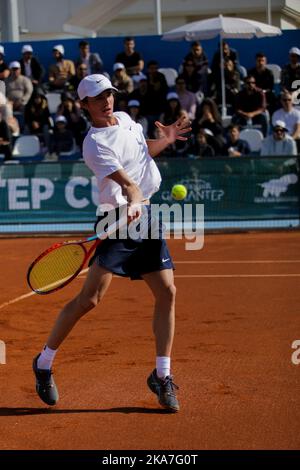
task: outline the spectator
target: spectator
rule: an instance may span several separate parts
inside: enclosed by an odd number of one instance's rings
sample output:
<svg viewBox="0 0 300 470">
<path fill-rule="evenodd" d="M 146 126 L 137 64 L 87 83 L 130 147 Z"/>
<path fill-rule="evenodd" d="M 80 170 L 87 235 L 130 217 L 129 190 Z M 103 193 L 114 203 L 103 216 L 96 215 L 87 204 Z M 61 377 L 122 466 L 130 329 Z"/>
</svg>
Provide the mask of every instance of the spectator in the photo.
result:
<svg viewBox="0 0 300 470">
<path fill-rule="evenodd" d="M 59 156 L 61 152 L 69 152 L 73 150 L 74 144 L 74 140 L 72 132 L 67 128 L 67 119 L 61 115 L 56 118 L 55 123 L 54 131 L 50 139 L 50 146 L 49 150 L 52 155 L 54 154 L 57 156 Z"/>
<path fill-rule="evenodd" d="M 199 128 L 204 128 L 210 130 L 213 136 L 213 139 L 208 139 L 210 140 L 209 144 L 213 146 L 216 155 L 222 155 L 223 145 L 224 147 L 225 141 L 223 135 L 223 130 L 221 118 L 216 103 L 210 98 L 205 98 L 198 109 L 196 119 L 192 124 L 194 136 L 198 133 Z"/>
<path fill-rule="evenodd" d="M 261 127 L 264 137 L 267 133 L 267 122 L 266 117 L 264 114 L 266 106 L 265 96 L 262 90 L 256 87 L 256 82 L 254 76 L 248 75 L 245 80 L 245 87 L 237 94 L 235 106 L 235 114 L 232 119 L 232 122 L 244 127 L 248 126 L 257 125 Z"/>
<path fill-rule="evenodd" d="M 90 53 L 90 46 L 89 41 L 83 40 L 79 42 L 79 56 L 75 63 L 76 68 L 83 64 L 87 67 L 87 75 L 103 73 L 103 62 L 98 53 Z"/>
<path fill-rule="evenodd" d="M 186 85 L 185 80 L 181 77 L 178 76 L 175 81 L 176 87 L 176 91 L 179 97 L 179 100 L 183 109 L 187 112 L 188 116 L 191 120 L 194 120 L 195 118 L 196 113 L 197 103 L 196 95 L 186 89 Z"/>
<path fill-rule="evenodd" d="M 49 70 L 49 80 L 48 85 L 50 90 L 63 90 L 67 86 L 69 81 L 71 77 L 75 75 L 75 67 L 73 61 L 64 59 L 64 53 L 65 53 L 63 45 L 57 45 L 53 47 L 53 55 L 57 63 L 50 65 Z"/>
<path fill-rule="evenodd" d="M 186 84 L 186 89 L 191 92 L 196 93 L 200 91 L 201 91 L 202 86 L 201 85 L 201 78 L 197 72 L 196 67 L 192 59 L 187 59 L 183 64 L 183 68 L 181 73 L 179 75 L 180 78 L 184 79 L 184 80 Z"/>
<path fill-rule="evenodd" d="M 113 74 L 111 82 L 112 82 L 113 86 L 117 88 L 119 93 L 119 94 L 123 94 L 127 95 L 131 93 L 134 89 L 134 86 L 132 78 L 127 74 L 125 67 L 123 63 L 115 63 L 113 66 Z"/>
<path fill-rule="evenodd" d="M 57 112 L 57 116 L 64 116 L 66 120 L 67 127 L 72 133 L 77 145 L 81 148 L 83 140 L 85 136 L 85 132 L 87 129 L 87 121 L 84 116 L 81 109 L 79 104 L 76 102 L 71 93 L 66 92 L 62 94 L 62 101 L 58 108 Z"/>
<path fill-rule="evenodd" d="M 256 81 L 256 86 L 261 89 L 262 89 L 265 94 L 268 111 L 272 114 L 274 112 L 276 104 L 276 99 L 275 95 L 273 91 L 274 85 L 274 77 L 272 71 L 266 67 L 267 62 L 267 58 L 265 54 L 259 51 L 256 55 L 256 63 L 255 67 L 249 70 L 247 74 L 254 77 Z"/>
<path fill-rule="evenodd" d="M 287 134 L 288 131 L 284 122 L 285 121 L 278 120 L 274 122 L 273 130 L 273 134 L 267 137 L 263 140 L 260 154 L 263 156 L 292 156 L 297 155 L 297 147 L 294 139 Z"/>
<path fill-rule="evenodd" d="M 126 37 L 124 40 L 124 51 L 120 53 L 116 56 L 115 62 L 123 63 L 129 76 L 133 75 L 138 74 L 143 70 L 144 66 L 144 62 L 142 56 L 139 52 L 135 51 L 135 41 L 133 37 Z"/>
<path fill-rule="evenodd" d="M 289 135 L 295 140 L 297 145 L 298 153 L 300 153 L 300 111 L 293 106 L 292 99 L 292 94 L 287 91 L 281 93 L 281 103 L 282 107 L 273 113 L 272 119 L 273 127 L 278 120 L 279 120 L 284 122 L 287 129 Z"/>
<path fill-rule="evenodd" d="M 21 66 L 18 61 L 14 61 L 9 64 L 10 72 L 10 76 L 6 80 L 6 95 L 8 99 L 13 103 L 13 111 L 23 111 L 25 106 L 28 102 L 32 94 L 33 90 L 33 86 L 30 80 L 26 77 L 21 74 Z"/>
<path fill-rule="evenodd" d="M 69 79 L 69 84 L 67 88 L 67 89 L 73 96 L 76 100 L 77 94 L 77 89 L 80 82 L 88 73 L 88 69 L 86 65 L 83 63 L 77 66 L 76 70 L 76 74 Z"/>
<path fill-rule="evenodd" d="M 31 98 L 25 107 L 24 115 L 25 125 L 25 133 L 30 134 L 37 135 L 42 143 L 48 148 L 50 143 L 50 136 L 49 131 L 52 126 L 47 100 L 42 89 L 38 88 L 33 91 Z"/>
<path fill-rule="evenodd" d="M 4 80 L 9 77 L 10 71 L 8 65 L 6 64 L 4 60 L 5 50 L 3 46 L 1 44 L 0 47 L 0 80 Z"/>
<path fill-rule="evenodd" d="M 10 130 L 13 137 L 15 137 L 19 136 L 20 132 L 20 127 L 17 119 L 14 117 L 13 112 L 13 106 L 12 102 L 8 101 L 5 95 L 0 91 L 0 111 L 2 115 L 2 119 L 8 124 Z"/>
<path fill-rule="evenodd" d="M 250 148 L 248 142 L 240 138 L 240 129 L 238 125 L 232 125 L 228 126 L 228 134 L 227 141 L 224 147 L 224 151 L 226 155 L 233 157 L 238 157 L 250 154 Z"/>
<path fill-rule="evenodd" d="M 208 157 L 215 156 L 215 152 L 212 146 L 208 144 L 208 139 L 212 136 L 212 132 L 208 129 L 200 128 L 197 133 L 195 137 L 194 142 L 188 152 L 190 156 L 191 155 L 195 157 Z"/>
<path fill-rule="evenodd" d="M 192 61 L 194 63 L 196 72 L 198 76 L 200 85 L 199 89 L 205 94 L 207 93 L 208 71 L 208 60 L 200 42 L 196 41 L 191 44 L 190 52 L 184 57 L 184 62 Z M 193 91 L 192 89 L 188 91 Z"/>
<path fill-rule="evenodd" d="M 225 86 L 226 106 L 234 107 L 236 97 L 240 89 L 240 74 L 236 67 L 235 63 L 229 58 L 224 58 L 224 70 Z M 219 74 L 215 76 L 215 81 L 212 85 L 211 89 L 212 97 L 216 102 L 218 104 L 222 104 L 222 98 L 221 75 Z"/>
<path fill-rule="evenodd" d="M 145 138 L 148 138 L 148 122 L 146 118 L 140 114 L 140 104 L 138 100 L 129 100 L 128 105 L 128 113 L 132 120 L 133 120 L 141 125 L 143 129 L 143 133 Z"/>
<path fill-rule="evenodd" d="M 211 68 L 212 74 L 212 82 L 216 82 L 217 77 L 220 76 L 221 65 L 221 61 L 220 48 L 218 48 L 213 57 Z M 226 59 L 230 59 L 235 65 L 237 67 L 239 62 L 238 59 L 238 55 L 237 51 L 229 47 L 229 44 L 225 41 L 223 39 L 222 44 L 223 52 L 223 56 L 224 60 Z"/>
<path fill-rule="evenodd" d="M 295 90 L 295 88 L 293 88 L 293 84 L 296 80 L 300 80 L 300 49 L 296 47 L 292 47 L 289 51 L 289 57 L 290 63 L 283 67 L 281 74 L 281 85 L 282 91 L 287 91 L 291 92 Z"/>
<path fill-rule="evenodd" d="M 33 55 L 33 49 L 31 45 L 24 45 L 22 48 L 22 57 L 20 61 L 21 67 L 21 74 L 31 80 L 34 87 L 37 87 L 42 81 L 43 73 L 43 69 L 41 65 L 37 59 Z"/>
<path fill-rule="evenodd" d="M 12 138 L 11 134 L 10 129 L 7 123 L 2 117 L 2 113 L 0 110 L 0 154 L 4 154 L 4 160 L 8 160 L 11 159 L 12 153 Z"/>
<path fill-rule="evenodd" d="M 157 100 L 162 102 L 164 104 L 168 90 L 167 82 L 165 77 L 162 73 L 158 71 L 158 62 L 154 60 L 148 61 L 147 67 L 148 89 L 149 93 L 153 100 Z"/>
</svg>

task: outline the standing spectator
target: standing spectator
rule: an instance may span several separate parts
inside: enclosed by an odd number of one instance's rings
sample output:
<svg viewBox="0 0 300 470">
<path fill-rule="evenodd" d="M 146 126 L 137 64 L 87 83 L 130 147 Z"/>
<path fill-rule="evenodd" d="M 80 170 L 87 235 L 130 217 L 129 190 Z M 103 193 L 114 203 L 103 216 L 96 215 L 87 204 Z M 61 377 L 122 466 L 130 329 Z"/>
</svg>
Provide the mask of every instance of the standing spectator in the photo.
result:
<svg viewBox="0 0 300 470">
<path fill-rule="evenodd" d="M 222 155 L 222 152 L 225 141 L 223 135 L 223 129 L 222 124 L 221 117 L 216 104 L 211 98 L 205 98 L 197 111 L 197 115 L 195 120 L 192 125 L 194 136 L 198 133 L 199 128 L 204 128 L 210 130 L 212 134 L 213 138 L 208 140 L 210 140 L 209 144 L 213 146 L 216 155 Z"/>
<path fill-rule="evenodd" d="M 10 129 L 7 123 L 2 117 L 2 113 L 0 110 L 0 154 L 4 154 L 4 160 L 8 160 L 11 159 L 12 153 L 12 138 L 11 134 Z"/>
<path fill-rule="evenodd" d="M 76 69 L 79 65 L 84 64 L 87 68 L 87 75 L 103 73 L 103 62 L 101 58 L 98 53 L 90 53 L 90 46 L 89 41 L 83 40 L 79 42 L 79 56 L 75 63 Z"/>
<path fill-rule="evenodd" d="M 129 100 L 128 105 L 128 113 L 132 120 L 141 125 L 143 129 L 143 134 L 145 138 L 148 138 L 148 122 L 146 118 L 140 114 L 140 104 L 138 100 Z"/>
<path fill-rule="evenodd" d="M 55 121 L 55 125 L 53 134 L 50 139 L 50 149 L 49 147 L 50 154 L 59 156 L 61 152 L 69 152 L 73 149 L 74 145 L 74 139 L 71 130 L 67 129 L 67 119 L 61 115 L 56 117 Z"/>
<path fill-rule="evenodd" d="M 295 140 L 297 145 L 298 153 L 300 153 L 300 111 L 293 106 L 292 99 L 292 94 L 287 91 L 281 93 L 281 103 L 282 107 L 273 113 L 272 119 L 273 127 L 278 120 L 285 122 L 284 123 L 289 135 Z"/>
<path fill-rule="evenodd" d="M 186 89 L 191 92 L 196 93 L 200 91 L 201 91 L 201 78 L 197 72 L 196 67 L 192 59 L 187 59 L 183 64 L 183 68 L 181 73 L 179 75 L 180 78 L 183 78 L 186 84 Z"/>
<path fill-rule="evenodd" d="M 23 111 L 25 106 L 28 102 L 32 94 L 33 90 L 33 86 L 31 80 L 21 74 L 21 64 L 17 61 L 12 61 L 9 66 L 10 70 L 10 74 L 6 81 L 6 95 L 9 101 L 13 102 L 13 111 Z"/>
<path fill-rule="evenodd" d="M 281 72 L 281 87 L 283 91 L 291 91 L 289 92 L 296 90 L 292 86 L 294 81 L 300 80 L 300 49 L 296 47 L 292 47 L 289 51 L 289 57 L 290 63 L 283 68 Z"/>
<path fill-rule="evenodd" d="M 184 63 L 191 61 L 194 63 L 196 72 L 197 73 L 200 85 L 199 89 L 205 94 L 207 93 L 208 77 L 208 60 L 200 42 L 196 41 L 191 44 L 190 52 L 186 55 L 184 59 Z M 194 91 L 195 90 L 189 90 Z"/>
<path fill-rule="evenodd" d="M 3 46 L 1 44 L 0 47 L 0 80 L 4 80 L 8 77 L 10 73 L 8 65 L 6 64 L 4 60 L 5 50 Z"/>
<path fill-rule="evenodd" d="M 113 74 L 111 82 L 112 82 L 113 86 L 117 88 L 118 90 L 118 94 L 123 94 L 127 95 L 131 93 L 134 89 L 134 86 L 132 78 L 127 74 L 125 67 L 123 63 L 115 63 L 113 66 Z"/>
<path fill-rule="evenodd" d="M 238 125 L 232 125 L 228 126 L 228 132 L 227 141 L 224 147 L 224 151 L 226 155 L 233 157 L 238 157 L 250 154 L 250 148 L 248 142 L 240 138 L 240 129 Z"/>
<path fill-rule="evenodd" d="M 21 67 L 21 73 L 29 79 L 30 79 L 34 87 L 37 87 L 42 81 L 43 73 L 43 69 L 41 65 L 37 59 L 33 55 L 33 49 L 31 45 L 24 45 L 22 48 L 22 57 L 20 61 Z"/>
<path fill-rule="evenodd" d="M 75 75 L 75 67 L 73 61 L 64 59 L 64 53 L 65 53 L 63 45 L 57 45 L 53 47 L 53 55 L 57 63 L 50 65 L 49 70 L 49 80 L 48 85 L 50 90 L 63 90 L 65 86 L 67 86 L 69 81 L 71 77 Z"/>
<path fill-rule="evenodd" d="M 266 67 L 267 62 L 267 58 L 265 54 L 259 51 L 256 55 L 256 63 L 255 67 L 249 70 L 247 74 L 254 77 L 256 81 L 256 86 L 261 89 L 262 89 L 265 94 L 266 99 L 267 107 L 271 115 L 274 112 L 276 104 L 276 99 L 275 95 L 273 91 L 274 85 L 274 77 L 272 71 Z"/>
<path fill-rule="evenodd" d="M 78 65 L 76 69 L 76 74 L 69 79 L 69 83 L 67 89 L 73 96 L 76 100 L 77 94 L 77 89 L 80 82 L 84 77 L 88 75 L 88 69 L 86 65 L 82 63 L 83 64 Z"/>
<path fill-rule="evenodd" d="M 29 101 L 25 107 L 24 115 L 25 127 L 25 133 L 30 134 L 37 135 L 47 148 L 49 148 L 50 138 L 49 130 L 52 126 L 47 100 L 42 89 L 36 88 L 33 92 L 31 97 Z"/>
<path fill-rule="evenodd" d="M 235 114 L 232 119 L 233 123 L 246 127 L 246 126 L 259 125 L 265 137 L 267 133 L 267 122 L 266 117 L 263 113 L 265 112 L 266 106 L 265 96 L 262 90 L 256 87 L 256 82 L 254 76 L 246 76 L 244 88 L 237 94 L 235 106 Z"/>
<path fill-rule="evenodd" d="M 287 134 L 288 131 L 284 122 L 280 120 L 276 120 L 274 124 L 273 129 L 273 134 L 267 137 L 263 140 L 260 154 L 263 156 L 292 156 L 297 155 L 297 147 L 294 139 Z"/>
<path fill-rule="evenodd" d="M 179 100 L 183 109 L 187 112 L 188 116 L 191 120 L 194 120 L 195 118 L 196 113 L 197 103 L 196 95 L 186 89 L 186 84 L 184 79 L 178 76 L 175 81 L 176 87 L 176 91 L 179 97 Z"/>
<path fill-rule="evenodd" d="M 120 53 L 116 56 L 115 62 L 119 62 L 124 64 L 127 72 L 130 76 L 138 74 L 143 70 L 144 66 L 144 62 L 142 56 L 139 52 L 135 51 L 135 41 L 133 37 L 126 37 L 124 40 L 124 51 Z"/>
</svg>

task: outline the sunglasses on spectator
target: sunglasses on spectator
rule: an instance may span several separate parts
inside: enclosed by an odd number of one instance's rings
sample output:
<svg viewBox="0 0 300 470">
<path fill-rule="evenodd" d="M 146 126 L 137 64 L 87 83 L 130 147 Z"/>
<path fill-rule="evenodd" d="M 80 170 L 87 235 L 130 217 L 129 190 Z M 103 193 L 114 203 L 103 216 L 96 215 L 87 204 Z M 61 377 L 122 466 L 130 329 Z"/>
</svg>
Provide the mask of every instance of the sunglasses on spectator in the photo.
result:
<svg viewBox="0 0 300 470">
<path fill-rule="evenodd" d="M 85 67 L 79 67 L 79 70 L 83 71 L 82 70 L 84 71 L 88 69 Z"/>
<path fill-rule="evenodd" d="M 276 133 L 283 133 L 286 131 L 284 129 L 280 128 L 275 128 L 274 131 Z"/>
</svg>

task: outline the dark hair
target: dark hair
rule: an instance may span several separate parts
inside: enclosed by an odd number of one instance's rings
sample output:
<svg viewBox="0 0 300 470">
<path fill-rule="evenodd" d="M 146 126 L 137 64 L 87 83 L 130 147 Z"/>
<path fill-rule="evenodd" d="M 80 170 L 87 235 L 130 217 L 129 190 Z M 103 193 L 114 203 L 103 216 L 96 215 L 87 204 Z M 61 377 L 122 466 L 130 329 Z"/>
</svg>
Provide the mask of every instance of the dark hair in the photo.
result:
<svg viewBox="0 0 300 470">
<path fill-rule="evenodd" d="M 154 65 L 158 66 L 158 62 L 155 60 L 151 60 L 147 63 L 147 67 L 152 66 L 150 65 Z"/>
<path fill-rule="evenodd" d="M 257 60 L 257 58 L 262 58 L 267 56 L 262 52 L 259 52 L 255 54 L 257 55 L 255 56 Z"/>
<path fill-rule="evenodd" d="M 89 42 L 85 40 L 83 40 L 79 42 L 79 48 L 87 46 L 89 46 Z"/>
<path fill-rule="evenodd" d="M 134 41 L 134 37 L 130 36 L 126 36 L 128 37 L 125 37 L 123 42 L 125 43 L 130 41 Z"/>
<path fill-rule="evenodd" d="M 253 78 L 255 81 L 256 83 L 256 79 L 254 75 L 253 74 L 249 74 L 244 78 L 244 82 L 248 81 L 249 79 Z"/>
<path fill-rule="evenodd" d="M 191 43 L 191 48 L 193 48 L 195 46 L 201 46 L 201 43 L 199 41 L 195 41 Z"/>
<path fill-rule="evenodd" d="M 240 126 L 237 124 L 230 124 L 227 129 L 228 132 L 234 129 L 238 129 L 236 130 L 240 131 Z"/>
<path fill-rule="evenodd" d="M 178 75 L 175 80 L 176 85 L 178 82 L 179 81 L 184 81 L 186 85 L 186 81 L 182 75 Z"/>
<path fill-rule="evenodd" d="M 204 99 L 201 104 L 199 110 L 199 112 L 197 112 L 197 118 L 199 119 L 202 115 L 203 111 L 203 107 L 206 105 L 209 106 L 209 107 L 214 118 L 217 123 L 222 125 L 222 122 L 220 114 L 218 110 L 218 108 L 215 102 L 212 98 L 204 98 Z"/>
</svg>

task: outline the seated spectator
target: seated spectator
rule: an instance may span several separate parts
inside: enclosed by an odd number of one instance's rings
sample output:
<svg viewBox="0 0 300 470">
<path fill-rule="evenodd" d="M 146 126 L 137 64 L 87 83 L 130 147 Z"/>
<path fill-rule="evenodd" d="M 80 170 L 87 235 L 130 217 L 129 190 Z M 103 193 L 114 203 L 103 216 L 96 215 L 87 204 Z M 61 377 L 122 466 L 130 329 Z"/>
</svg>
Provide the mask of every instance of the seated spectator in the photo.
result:
<svg viewBox="0 0 300 470">
<path fill-rule="evenodd" d="M 0 154 L 4 154 L 4 160 L 8 160 L 11 159 L 12 153 L 12 138 L 11 134 L 10 129 L 6 121 L 3 119 L 1 111 L 0 112 Z"/>
<path fill-rule="evenodd" d="M 2 119 L 8 124 L 10 131 L 13 137 L 18 137 L 20 133 L 20 127 L 17 119 L 14 117 L 13 112 L 13 106 L 12 102 L 8 101 L 5 95 L 0 91 L 0 111 L 2 115 Z"/>
<path fill-rule="evenodd" d="M 177 93 L 178 94 L 181 105 L 183 109 L 187 112 L 188 116 L 191 120 L 195 119 L 197 105 L 197 101 L 195 93 L 193 93 L 187 90 L 185 80 L 181 77 L 178 76 L 175 81 L 176 94 Z"/>
<path fill-rule="evenodd" d="M 114 87 L 115 86 L 118 90 L 119 94 L 123 94 L 127 95 L 131 93 L 134 89 L 134 86 L 132 78 L 127 74 L 124 64 L 120 63 L 115 63 L 113 66 L 113 75 L 111 81 Z"/>
<path fill-rule="evenodd" d="M 57 116 L 64 116 L 66 120 L 67 127 L 72 133 L 77 145 L 81 147 L 84 139 L 87 128 L 87 121 L 81 110 L 80 106 L 69 92 L 67 92 L 62 94 L 62 101 L 58 108 L 57 112 Z"/>
<path fill-rule="evenodd" d="M 184 57 L 184 62 L 192 61 L 195 65 L 195 69 L 199 79 L 200 85 L 199 89 L 205 94 L 207 93 L 208 77 L 208 60 L 200 42 L 195 40 L 191 45 L 190 52 Z M 194 90 L 188 90 L 194 92 Z M 188 87 L 187 85 L 187 89 L 189 89 Z"/>
<path fill-rule="evenodd" d="M 260 127 L 265 137 L 267 133 L 267 121 L 266 117 L 263 113 L 265 112 L 266 106 L 265 96 L 262 90 L 256 87 L 256 82 L 254 76 L 247 76 L 245 79 L 245 87 L 236 95 L 235 114 L 232 119 L 232 123 L 238 124 L 243 127 L 255 125 Z"/>
<path fill-rule="evenodd" d="M 186 84 L 186 89 L 191 92 L 196 93 L 203 90 L 202 89 L 201 83 L 201 78 L 196 69 L 196 67 L 192 59 L 187 59 L 183 64 L 183 68 L 181 73 L 179 74 L 179 78 L 185 79 L 184 80 Z"/>
<path fill-rule="evenodd" d="M 211 98 L 205 98 L 202 102 L 197 111 L 196 119 L 192 124 L 193 129 L 193 133 L 195 136 L 198 132 L 199 128 L 203 128 L 208 129 L 212 132 L 214 138 L 212 142 L 209 142 L 213 147 L 216 155 L 222 155 L 222 151 L 225 141 L 223 135 L 223 130 L 221 117 L 216 104 Z"/>
<path fill-rule="evenodd" d="M 272 123 L 274 127 L 276 121 L 280 120 L 284 122 L 289 135 L 295 140 L 297 145 L 298 153 L 300 153 L 300 111 L 293 106 L 292 98 L 292 94 L 287 91 L 281 93 L 280 99 L 282 107 L 276 111 L 274 113 L 272 117 Z"/>
<path fill-rule="evenodd" d="M 284 122 L 280 120 L 276 120 L 274 124 L 273 129 L 273 134 L 267 137 L 263 140 L 260 154 L 263 156 L 293 156 L 297 155 L 297 147 L 294 139 L 287 134 L 288 131 Z"/>
<path fill-rule="evenodd" d="M 300 80 L 300 49 L 297 47 L 292 47 L 289 51 L 289 57 L 290 63 L 286 65 L 282 68 L 281 75 L 281 85 L 282 91 L 287 91 L 291 92 L 295 90 L 295 88 L 293 88 L 293 84 L 296 80 Z"/>
<path fill-rule="evenodd" d="M 230 59 L 235 65 L 237 67 L 239 63 L 238 56 L 238 54 L 236 50 L 229 47 L 229 44 L 225 41 L 223 39 L 222 44 L 223 52 L 223 56 L 224 60 L 226 59 Z M 215 82 L 218 76 L 220 76 L 221 61 L 220 48 L 218 48 L 213 57 L 212 62 L 211 69 L 212 77 L 211 77 L 213 82 Z"/>
<path fill-rule="evenodd" d="M 166 126 L 169 125 L 177 120 L 182 117 L 188 117 L 187 113 L 182 107 L 179 98 L 178 94 L 175 92 L 168 92 L 166 99 L 166 103 L 163 112 L 159 117 L 159 121 Z M 188 141 L 182 141 L 178 140 L 173 144 L 168 146 L 164 151 L 162 155 L 175 157 L 186 152 L 189 146 Z M 158 138 L 160 137 L 159 129 L 156 128 L 155 137 Z"/>
<path fill-rule="evenodd" d="M 10 72 L 8 65 L 6 64 L 4 60 L 5 50 L 3 46 L 1 44 L 0 47 L 0 80 L 4 80 L 9 76 Z"/>
<path fill-rule="evenodd" d="M 148 89 L 149 93 L 153 99 L 153 100 L 157 100 L 165 102 L 166 96 L 168 92 L 168 87 L 167 82 L 165 77 L 162 73 L 158 71 L 158 62 L 154 60 L 148 61 L 147 67 Z"/>
<path fill-rule="evenodd" d="M 49 149 L 50 136 L 49 131 L 52 126 L 52 122 L 50 116 L 47 100 L 42 89 L 38 88 L 33 91 L 31 98 L 25 107 L 24 115 L 25 125 L 25 134 L 30 134 L 37 135 L 42 143 Z"/>
<path fill-rule="evenodd" d="M 118 54 L 115 59 L 115 62 L 123 63 L 129 76 L 133 75 L 138 74 L 143 70 L 144 66 L 144 62 L 142 56 L 139 52 L 135 51 L 135 41 L 133 37 L 126 37 L 124 40 L 124 51 Z"/>
<path fill-rule="evenodd" d="M 261 89 L 262 89 L 265 94 L 267 107 L 271 115 L 274 111 L 276 106 L 276 99 L 275 95 L 273 91 L 274 85 L 274 77 L 272 71 L 266 67 L 267 62 L 267 58 L 265 54 L 259 51 L 256 55 L 256 63 L 255 67 L 249 70 L 247 74 L 254 77 L 256 81 L 256 86 Z"/>
<path fill-rule="evenodd" d="M 88 69 L 86 65 L 82 63 L 83 64 L 78 65 L 76 69 L 76 74 L 69 79 L 69 83 L 67 87 L 67 89 L 73 96 L 76 100 L 77 94 L 77 89 L 80 82 L 88 73 Z"/>
<path fill-rule="evenodd" d="M 65 53 L 63 45 L 56 45 L 53 49 L 53 55 L 56 61 L 56 63 L 49 65 L 49 79 L 48 86 L 50 91 L 57 90 L 63 90 L 67 86 L 69 81 L 71 77 L 75 75 L 75 67 L 73 61 L 64 59 L 64 53 Z"/>
<path fill-rule="evenodd" d="M 240 90 L 240 74 L 236 67 L 235 63 L 229 58 L 224 58 L 224 70 L 225 86 L 226 106 L 233 107 L 235 102 L 236 96 Z M 221 75 L 219 74 L 214 77 L 215 82 L 212 83 L 211 90 L 212 97 L 218 105 L 222 104 L 222 96 Z"/>
<path fill-rule="evenodd" d="M 36 87 L 41 84 L 44 71 L 40 63 L 33 55 L 33 49 L 31 45 L 24 45 L 22 48 L 22 57 L 20 61 L 21 67 L 21 74 L 31 80 L 34 87 Z"/>
<path fill-rule="evenodd" d="M 208 157 L 215 156 L 215 152 L 213 146 L 209 145 L 208 141 L 210 137 L 213 137 L 211 130 L 200 128 L 197 133 L 191 146 L 188 151 L 189 156 L 200 157 Z"/>
<path fill-rule="evenodd" d="M 140 104 L 138 100 L 129 100 L 128 105 L 128 114 L 130 115 L 131 119 L 138 123 L 142 126 L 143 130 L 143 134 L 146 139 L 148 136 L 148 122 L 146 118 L 140 114 Z"/>
<path fill-rule="evenodd" d="M 75 63 L 76 68 L 83 64 L 87 67 L 87 75 L 103 73 L 103 62 L 98 53 L 90 53 L 90 46 L 89 41 L 83 40 L 79 42 L 79 56 Z"/>
<path fill-rule="evenodd" d="M 14 61 L 9 64 L 10 72 L 10 76 L 5 80 L 6 86 L 6 95 L 9 101 L 13 102 L 13 111 L 23 111 L 25 106 L 28 102 L 32 94 L 33 90 L 33 86 L 31 80 L 21 74 L 21 67 L 20 62 Z"/>
<path fill-rule="evenodd" d="M 224 147 L 224 151 L 226 155 L 233 157 L 239 157 L 245 155 L 250 155 L 250 148 L 248 142 L 240 138 L 240 129 L 238 125 L 230 125 L 228 128 L 228 134 L 227 141 Z"/>
<path fill-rule="evenodd" d="M 67 128 L 67 119 L 61 115 L 56 118 L 55 123 L 54 131 L 50 138 L 50 143 L 49 150 L 50 154 L 59 156 L 61 152 L 70 152 L 73 148 L 74 144 L 74 140 L 72 132 Z"/>
</svg>

